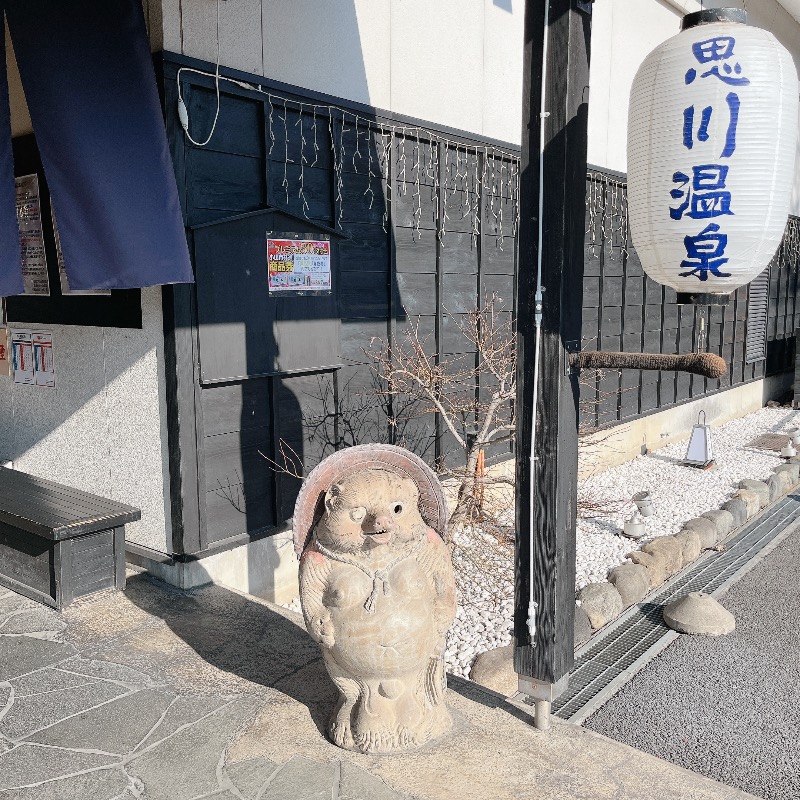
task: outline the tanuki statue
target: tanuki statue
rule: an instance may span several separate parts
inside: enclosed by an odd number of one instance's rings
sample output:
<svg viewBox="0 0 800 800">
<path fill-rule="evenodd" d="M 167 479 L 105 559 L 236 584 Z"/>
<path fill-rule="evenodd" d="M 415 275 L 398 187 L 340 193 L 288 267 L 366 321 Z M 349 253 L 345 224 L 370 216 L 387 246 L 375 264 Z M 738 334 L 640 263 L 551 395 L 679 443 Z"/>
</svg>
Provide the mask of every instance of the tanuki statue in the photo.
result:
<svg viewBox="0 0 800 800">
<path fill-rule="evenodd" d="M 329 735 L 337 746 L 366 753 L 381 753 L 421 745 L 446 731 L 452 723 L 443 699 L 446 686 L 443 657 L 445 635 L 456 611 L 455 587 L 449 551 L 440 533 L 424 521 L 422 510 L 442 524 L 446 513 L 439 483 L 424 463 L 404 449 L 383 445 L 368 445 L 341 451 L 320 464 L 303 485 L 295 515 L 295 538 L 302 550 L 300 565 L 300 593 L 306 628 L 321 647 L 326 668 L 341 694 L 329 724 Z M 308 508 L 317 494 L 317 507 L 310 533 Z"/>
</svg>

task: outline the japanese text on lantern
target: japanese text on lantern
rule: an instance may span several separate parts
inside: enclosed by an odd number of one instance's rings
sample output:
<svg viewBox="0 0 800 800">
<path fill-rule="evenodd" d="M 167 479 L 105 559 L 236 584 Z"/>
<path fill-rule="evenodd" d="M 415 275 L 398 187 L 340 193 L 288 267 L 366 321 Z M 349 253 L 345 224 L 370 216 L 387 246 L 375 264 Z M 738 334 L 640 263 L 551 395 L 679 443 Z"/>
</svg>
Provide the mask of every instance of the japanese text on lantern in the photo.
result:
<svg viewBox="0 0 800 800">
<path fill-rule="evenodd" d="M 678 170 L 673 174 L 670 195 L 677 204 L 669 207 L 670 219 L 680 220 L 685 217 L 698 221 L 697 233 L 683 237 L 687 257 L 679 265 L 687 271 L 679 273 L 681 277 L 695 276 L 701 281 L 707 281 L 709 273 L 716 277 L 730 277 L 730 273 L 719 271 L 729 260 L 725 255 L 728 237 L 724 230 L 724 216 L 735 215 L 731 192 L 728 187 L 730 163 L 725 163 L 736 151 L 740 104 L 739 89 L 750 84 L 734 54 L 735 37 L 720 36 L 692 44 L 692 54 L 699 67 L 689 67 L 685 75 L 686 86 L 705 81 L 720 81 L 731 89 L 725 94 L 724 105 L 688 105 L 683 112 L 682 136 L 684 148 L 699 157 L 696 164 L 688 163 L 685 170 Z M 723 143 L 719 152 L 709 152 L 711 145 L 705 145 L 710 140 Z M 725 137 L 711 136 L 710 131 L 718 131 L 721 127 Z M 719 222 L 709 221 L 720 217 Z"/>
</svg>

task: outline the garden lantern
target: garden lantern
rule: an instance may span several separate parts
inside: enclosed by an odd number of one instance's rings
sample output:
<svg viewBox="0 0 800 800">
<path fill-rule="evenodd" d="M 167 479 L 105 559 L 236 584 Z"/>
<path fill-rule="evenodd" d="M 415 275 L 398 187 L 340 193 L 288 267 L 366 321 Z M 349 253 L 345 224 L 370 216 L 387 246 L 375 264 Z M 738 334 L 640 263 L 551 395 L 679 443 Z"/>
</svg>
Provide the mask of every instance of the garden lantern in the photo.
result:
<svg viewBox="0 0 800 800">
<path fill-rule="evenodd" d="M 628 141 L 628 205 L 631 236 L 645 272 L 656 282 L 676 289 L 679 302 L 726 304 L 730 293 L 763 272 L 778 248 L 787 222 L 792 189 L 798 118 L 798 79 L 792 57 L 770 32 L 745 25 L 746 15 L 741 9 L 712 9 L 685 16 L 681 32 L 652 51 L 638 70 L 630 94 Z"/>
<path fill-rule="evenodd" d="M 714 462 L 710 425 L 706 424 L 706 416 L 704 411 L 700 411 L 697 423 L 693 426 L 686 454 L 683 464 L 706 469 L 712 466 Z"/>
</svg>

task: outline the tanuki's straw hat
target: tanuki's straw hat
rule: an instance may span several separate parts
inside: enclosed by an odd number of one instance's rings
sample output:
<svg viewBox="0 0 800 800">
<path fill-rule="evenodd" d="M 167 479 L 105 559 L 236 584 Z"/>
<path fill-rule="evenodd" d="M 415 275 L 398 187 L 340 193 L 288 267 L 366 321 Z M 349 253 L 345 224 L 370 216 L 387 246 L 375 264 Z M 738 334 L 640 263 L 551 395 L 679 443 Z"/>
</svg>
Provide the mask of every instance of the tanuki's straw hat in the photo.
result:
<svg viewBox="0 0 800 800">
<path fill-rule="evenodd" d="M 324 497 L 329 488 L 335 483 L 353 474 L 370 469 L 383 469 L 399 473 L 412 479 L 420 491 L 419 508 L 423 520 L 446 540 L 447 507 L 441 485 L 433 470 L 420 458 L 404 448 L 386 444 L 368 444 L 354 446 L 337 452 L 323 460 L 306 478 L 297 497 L 293 520 L 294 547 L 298 558 L 310 541 L 314 527 L 324 513 Z"/>
</svg>

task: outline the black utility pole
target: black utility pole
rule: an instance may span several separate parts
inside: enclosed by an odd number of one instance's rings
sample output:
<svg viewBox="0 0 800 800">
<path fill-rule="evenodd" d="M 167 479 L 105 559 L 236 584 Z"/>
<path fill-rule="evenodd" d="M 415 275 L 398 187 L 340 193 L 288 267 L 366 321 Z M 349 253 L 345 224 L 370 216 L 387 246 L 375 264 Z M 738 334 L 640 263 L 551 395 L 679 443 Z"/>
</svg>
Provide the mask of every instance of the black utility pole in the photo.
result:
<svg viewBox="0 0 800 800">
<path fill-rule="evenodd" d="M 518 364 L 516 496 L 515 665 L 523 692 L 536 700 L 536 727 L 547 728 L 551 701 L 562 692 L 574 662 L 575 544 L 577 466 L 578 382 L 568 365 L 569 353 L 579 349 L 581 330 L 591 3 L 574 0 L 549 0 L 549 19 L 545 28 L 545 0 L 526 0 L 523 104 L 521 210 L 517 307 Z M 541 92 L 545 41 L 546 55 L 542 238 L 542 303 L 535 446 L 532 452 L 536 328 L 535 317 L 539 221 Z M 529 632 L 529 597 L 534 601 L 533 636 Z M 528 564 L 532 542 L 533 569 Z"/>
</svg>

